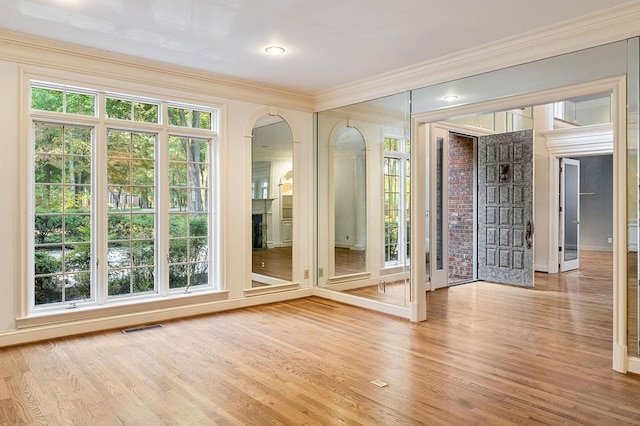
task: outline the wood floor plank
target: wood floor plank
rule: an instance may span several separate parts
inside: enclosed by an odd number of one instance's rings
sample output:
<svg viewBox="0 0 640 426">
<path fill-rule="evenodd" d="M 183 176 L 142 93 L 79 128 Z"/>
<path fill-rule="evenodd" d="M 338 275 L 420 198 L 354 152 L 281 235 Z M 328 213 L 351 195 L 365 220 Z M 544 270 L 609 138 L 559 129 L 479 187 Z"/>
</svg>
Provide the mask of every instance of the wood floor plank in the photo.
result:
<svg viewBox="0 0 640 426">
<path fill-rule="evenodd" d="M 211 424 L 300 425 L 333 424 L 357 425 L 544 424 L 640 424 L 640 377 L 611 371 L 612 323 L 612 281 L 607 272 L 590 264 L 608 265 L 609 253 L 598 254 L 580 270 L 556 275 L 537 274 L 534 290 L 488 283 L 472 283 L 427 293 L 428 321 L 415 323 L 315 297 L 169 322 L 164 327 L 125 335 L 117 330 L 0 350 L 0 425 L 37 424 L 137 425 L 144 424 L 189 425 Z M 370 383 L 376 378 L 389 384 L 381 389 Z"/>
</svg>

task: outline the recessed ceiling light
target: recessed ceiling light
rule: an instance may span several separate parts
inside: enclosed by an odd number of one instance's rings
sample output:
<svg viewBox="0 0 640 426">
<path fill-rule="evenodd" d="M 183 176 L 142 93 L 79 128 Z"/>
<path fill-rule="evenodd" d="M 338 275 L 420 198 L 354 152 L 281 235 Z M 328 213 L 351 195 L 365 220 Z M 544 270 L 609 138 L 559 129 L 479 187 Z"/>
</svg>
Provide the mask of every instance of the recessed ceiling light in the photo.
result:
<svg viewBox="0 0 640 426">
<path fill-rule="evenodd" d="M 280 46 L 273 45 L 266 48 L 265 47 L 265 51 L 269 54 L 277 56 L 285 53 L 285 48 Z"/>
<path fill-rule="evenodd" d="M 455 95 L 448 95 L 443 97 L 443 100 L 450 102 L 459 99 L 459 96 Z"/>
</svg>

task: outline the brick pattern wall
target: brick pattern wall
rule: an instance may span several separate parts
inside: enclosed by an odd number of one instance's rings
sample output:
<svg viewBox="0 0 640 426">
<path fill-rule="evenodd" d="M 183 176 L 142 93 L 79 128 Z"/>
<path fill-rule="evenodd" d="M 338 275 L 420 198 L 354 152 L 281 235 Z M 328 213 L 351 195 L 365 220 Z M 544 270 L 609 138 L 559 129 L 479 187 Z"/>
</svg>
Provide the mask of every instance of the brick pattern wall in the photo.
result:
<svg viewBox="0 0 640 426">
<path fill-rule="evenodd" d="M 449 239 L 449 283 L 453 283 L 471 280 L 473 276 L 473 208 L 474 158 L 473 154 L 474 144 L 474 138 L 451 133 L 449 140 L 449 153 L 448 157 L 449 169 L 449 203 L 448 207 L 449 227 L 448 231 Z"/>
</svg>

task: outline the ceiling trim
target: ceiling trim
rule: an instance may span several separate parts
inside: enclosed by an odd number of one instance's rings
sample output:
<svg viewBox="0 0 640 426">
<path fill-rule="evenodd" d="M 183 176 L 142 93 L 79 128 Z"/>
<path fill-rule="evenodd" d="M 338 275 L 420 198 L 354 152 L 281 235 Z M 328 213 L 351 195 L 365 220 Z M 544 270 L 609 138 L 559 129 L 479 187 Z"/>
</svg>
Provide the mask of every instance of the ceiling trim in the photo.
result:
<svg viewBox="0 0 640 426">
<path fill-rule="evenodd" d="M 75 73 L 83 73 L 94 76 L 119 80 L 135 84 L 159 86 L 163 88 L 190 92 L 228 99 L 270 105 L 310 112 L 313 110 L 313 98 L 311 94 L 294 91 L 260 83 L 179 66 L 127 55 L 110 52 L 37 36 L 0 29 L 0 60 L 12 61 L 25 65 L 44 67 Z"/>
<path fill-rule="evenodd" d="M 640 35 L 640 1 L 636 0 L 629 3 L 550 26 L 487 44 L 479 48 L 469 49 L 433 60 L 427 61 L 315 93 L 315 110 L 320 111 L 364 101 L 479 74 L 604 44 L 621 40 Z"/>
</svg>

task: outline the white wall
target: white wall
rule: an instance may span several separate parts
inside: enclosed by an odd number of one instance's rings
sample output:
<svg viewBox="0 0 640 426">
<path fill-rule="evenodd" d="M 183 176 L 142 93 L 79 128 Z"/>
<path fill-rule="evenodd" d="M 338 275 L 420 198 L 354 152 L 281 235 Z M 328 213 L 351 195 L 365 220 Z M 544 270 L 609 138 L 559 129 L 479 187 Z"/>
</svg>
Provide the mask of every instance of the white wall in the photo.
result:
<svg viewBox="0 0 640 426">
<path fill-rule="evenodd" d="M 549 200 L 551 189 L 551 183 L 549 177 L 549 160 L 550 156 L 546 146 L 546 138 L 537 132 L 553 129 L 553 114 L 552 105 L 534 107 L 534 174 L 534 225 L 535 229 L 534 236 L 534 270 L 548 273 L 548 266 L 550 253 L 549 222 L 549 213 L 550 205 Z"/>
<path fill-rule="evenodd" d="M 18 207 L 20 196 L 17 177 L 19 173 L 18 164 L 19 131 L 18 127 L 20 104 L 18 97 L 19 89 L 19 71 L 16 64 L 0 61 L 0 118 L 0 127 L 2 134 L 0 142 L 2 151 L 0 158 L 0 180 L 3 184 L 0 191 L 3 206 L 0 210 L 0 235 L 4 243 L 0 245 L 0 268 L 3 272 L 0 286 L 0 330 L 9 330 L 15 328 L 16 308 L 16 295 L 19 278 L 18 270 L 23 264 L 19 255 L 19 248 L 20 230 L 16 225 L 18 221 Z"/>
</svg>

